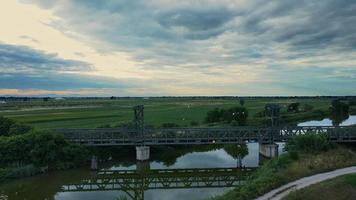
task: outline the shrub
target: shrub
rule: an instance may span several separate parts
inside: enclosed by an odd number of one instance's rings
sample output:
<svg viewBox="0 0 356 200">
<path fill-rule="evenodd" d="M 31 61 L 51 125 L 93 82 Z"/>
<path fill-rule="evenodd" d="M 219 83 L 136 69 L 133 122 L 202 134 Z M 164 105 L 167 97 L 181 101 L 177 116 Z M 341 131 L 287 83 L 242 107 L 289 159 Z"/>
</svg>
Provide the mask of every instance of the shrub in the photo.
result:
<svg viewBox="0 0 356 200">
<path fill-rule="evenodd" d="M 226 110 L 224 109 L 220 109 L 216 108 L 213 110 L 208 112 L 206 117 L 205 120 L 206 122 L 210 123 L 219 122 L 223 122 L 230 123 L 234 121 L 236 121 L 238 125 L 246 125 L 247 120 L 248 116 L 248 111 L 246 108 L 242 107 L 234 107 Z"/>
<path fill-rule="evenodd" d="M 353 99 L 349 100 L 348 104 L 350 105 L 348 106 L 355 106 L 356 104 L 356 99 Z"/>
<path fill-rule="evenodd" d="M 292 103 L 288 105 L 287 110 L 289 112 L 298 112 L 299 110 L 300 103 Z"/>
<path fill-rule="evenodd" d="M 311 153 L 316 152 L 325 151 L 331 148 L 332 148 L 332 144 L 327 140 L 326 136 L 320 134 L 310 133 L 306 133 L 308 134 L 299 135 L 294 137 L 287 141 L 286 145 L 286 149 L 291 152 L 307 152 Z"/>
<path fill-rule="evenodd" d="M 74 145 L 69 143 L 60 135 L 47 132 L 35 132 L 8 137 L 0 137 L 0 166 L 13 166 L 20 167 L 25 165 L 32 164 L 37 167 L 48 166 L 51 168 L 63 168 L 63 166 L 70 167 L 77 166 L 89 157 L 89 152 L 85 147 Z"/>
<path fill-rule="evenodd" d="M 313 106 L 308 104 L 304 104 L 303 109 L 303 111 L 308 112 L 308 111 L 312 111 L 313 110 Z"/>
<path fill-rule="evenodd" d="M 24 134 L 32 130 L 33 129 L 31 126 L 20 123 L 18 123 L 13 120 L 7 118 L 1 117 L 0 118 L 0 136 L 8 136 Z"/>
<path fill-rule="evenodd" d="M 220 111 L 223 111 L 217 108 L 214 108 L 216 109 L 207 112 L 207 117 L 206 115 L 205 121 L 208 123 L 219 122 L 221 121 L 223 112 Z"/>
<path fill-rule="evenodd" d="M 170 128 L 179 127 L 179 125 L 175 123 L 165 123 L 161 124 L 161 127 L 164 128 Z"/>
<path fill-rule="evenodd" d="M 190 124 L 192 126 L 198 126 L 199 124 L 199 122 L 195 121 L 191 121 Z"/>
</svg>

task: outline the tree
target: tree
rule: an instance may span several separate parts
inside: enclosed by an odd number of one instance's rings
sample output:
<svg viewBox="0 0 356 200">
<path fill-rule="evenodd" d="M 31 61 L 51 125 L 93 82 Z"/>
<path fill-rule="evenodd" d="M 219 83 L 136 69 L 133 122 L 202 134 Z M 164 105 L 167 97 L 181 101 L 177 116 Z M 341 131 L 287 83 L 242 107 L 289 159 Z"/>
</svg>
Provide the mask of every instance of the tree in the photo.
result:
<svg viewBox="0 0 356 200">
<path fill-rule="evenodd" d="M 0 118 L 0 136 L 7 136 L 23 134 L 28 132 L 32 130 L 34 128 L 30 126 L 20 123 L 18 123 L 13 120 L 7 118 L 1 117 Z"/>
<path fill-rule="evenodd" d="M 217 108 L 214 108 L 216 109 L 207 112 L 207 115 L 205 119 L 206 122 L 211 123 L 216 122 L 220 122 L 222 117 L 223 112 Z"/>
<path fill-rule="evenodd" d="M 240 101 L 239 101 L 241 106 L 244 106 L 245 102 L 245 100 L 241 98 Z"/>
<path fill-rule="evenodd" d="M 287 110 L 289 112 L 298 112 L 299 110 L 300 103 L 292 103 L 288 105 Z"/>
<path fill-rule="evenodd" d="M 340 101 L 341 100 L 334 100 L 331 102 L 331 106 L 330 108 L 333 114 L 339 115 L 342 114 L 348 114 L 349 112 L 349 105 Z"/>
<path fill-rule="evenodd" d="M 331 108 L 331 115 L 330 117 L 332 120 L 333 125 L 338 125 L 343 121 L 347 119 L 348 119 L 349 115 L 349 105 L 346 103 L 344 103 L 339 100 L 333 100 L 331 103 L 330 110 Z"/>
<path fill-rule="evenodd" d="M 231 123 L 232 121 L 236 121 L 240 126 L 246 125 L 248 116 L 248 110 L 246 108 L 242 107 L 233 107 L 235 108 L 231 108 L 226 111 L 225 112 L 224 117 L 224 121 Z"/>
</svg>

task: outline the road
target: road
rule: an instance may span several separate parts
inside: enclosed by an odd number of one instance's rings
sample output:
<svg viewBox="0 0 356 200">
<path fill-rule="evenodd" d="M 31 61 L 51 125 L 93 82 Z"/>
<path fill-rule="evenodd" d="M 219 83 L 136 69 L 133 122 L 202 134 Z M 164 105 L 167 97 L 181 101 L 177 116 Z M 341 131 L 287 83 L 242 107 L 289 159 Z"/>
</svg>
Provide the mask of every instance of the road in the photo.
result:
<svg viewBox="0 0 356 200">
<path fill-rule="evenodd" d="M 255 200 L 279 200 L 288 195 L 290 192 L 301 189 L 316 183 L 322 182 L 326 180 L 330 179 L 343 175 L 349 174 L 356 173 L 356 166 L 352 166 L 354 167 L 349 167 L 332 171 L 330 172 L 322 173 L 303 178 L 289 183 L 285 185 L 273 190 L 258 198 Z"/>
</svg>

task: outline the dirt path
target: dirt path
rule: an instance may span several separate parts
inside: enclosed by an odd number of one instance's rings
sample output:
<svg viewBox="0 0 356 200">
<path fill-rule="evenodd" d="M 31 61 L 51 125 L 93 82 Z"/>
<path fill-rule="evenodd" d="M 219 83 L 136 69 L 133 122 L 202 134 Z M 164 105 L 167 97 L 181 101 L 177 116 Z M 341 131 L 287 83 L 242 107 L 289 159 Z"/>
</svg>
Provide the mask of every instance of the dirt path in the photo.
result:
<svg viewBox="0 0 356 200">
<path fill-rule="evenodd" d="M 297 190 L 298 190 L 311 185 L 317 183 L 343 175 L 348 174 L 356 173 L 356 166 L 352 166 L 354 167 L 350 167 L 336 170 L 329 172 L 314 175 L 297 180 L 289 183 L 285 185 L 273 190 L 258 198 L 255 200 L 279 200 L 286 196 L 291 192 Z"/>
</svg>

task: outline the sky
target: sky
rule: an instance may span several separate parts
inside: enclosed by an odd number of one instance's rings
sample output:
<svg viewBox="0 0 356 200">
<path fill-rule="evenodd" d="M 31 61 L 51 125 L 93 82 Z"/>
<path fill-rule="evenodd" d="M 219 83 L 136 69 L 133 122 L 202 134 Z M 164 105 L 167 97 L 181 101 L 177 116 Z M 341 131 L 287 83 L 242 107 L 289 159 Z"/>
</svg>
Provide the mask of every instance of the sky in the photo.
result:
<svg viewBox="0 0 356 200">
<path fill-rule="evenodd" d="M 240 96 L 356 95 L 356 0 L 184 0 L 5 0 L 0 0 L 0 96 L 7 96 L 208 96 L 232 95 Z"/>
</svg>

